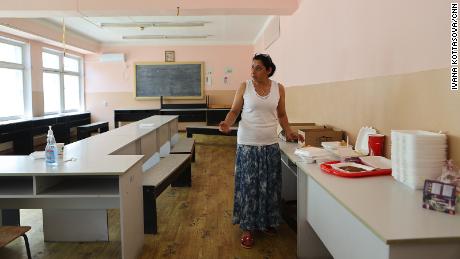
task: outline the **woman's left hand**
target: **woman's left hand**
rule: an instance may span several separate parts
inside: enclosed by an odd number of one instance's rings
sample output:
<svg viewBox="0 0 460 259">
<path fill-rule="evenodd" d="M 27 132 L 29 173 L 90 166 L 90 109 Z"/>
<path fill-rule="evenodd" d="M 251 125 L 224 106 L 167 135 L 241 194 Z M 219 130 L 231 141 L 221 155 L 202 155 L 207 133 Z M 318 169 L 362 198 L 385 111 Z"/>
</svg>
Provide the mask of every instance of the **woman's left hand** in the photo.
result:
<svg viewBox="0 0 460 259">
<path fill-rule="evenodd" d="M 290 131 L 286 135 L 286 140 L 289 141 L 294 141 L 301 140 L 299 141 L 304 142 L 304 138 L 303 136 L 298 134 L 298 133 Z"/>
</svg>

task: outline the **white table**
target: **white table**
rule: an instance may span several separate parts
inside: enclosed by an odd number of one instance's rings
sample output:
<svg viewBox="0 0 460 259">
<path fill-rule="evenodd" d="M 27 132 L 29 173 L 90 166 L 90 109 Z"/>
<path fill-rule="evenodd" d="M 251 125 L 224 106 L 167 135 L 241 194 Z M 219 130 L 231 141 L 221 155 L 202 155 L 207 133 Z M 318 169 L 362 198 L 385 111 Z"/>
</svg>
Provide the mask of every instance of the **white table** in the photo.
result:
<svg viewBox="0 0 460 259">
<path fill-rule="evenodd" d="M 307 221 L 312 227 L 334 258 L 380 258 L 403 259 L 412 258 L 421 259 L 425 258 L 448 259 L 460 258 L 460 214 L 455 216 L 428 210 L 422 208 L 422 192 L 413 190 L 397 182 L 390 176 L 384 176 L 350 179 L 328 175 L 322 172 L 317 164 L 298 163 L 299 212 L 300 220 Z M 304 257 L 308 258 L 308 250 Z"/>
<path fill-rule="evenodd" d="M 337 177 L 323 173 L 317 164 L 307 164 L 294 154 L 295 147 L 291 144 L 279 143 L 283 152 L 297 168 L 297 177 L 298 249 L 297 254 L 299 258 L 342 258 L 365 259 L 369 258 L 416 259 L 432 258 L 441 259 L 460 258 L 460 215 L 450 215 L 422 208 L 422 192 L 413 190 L 397 182 L 390 176 L 382 176 L 354 179 Z"/>
<path fill-rule="evenodd" d="M 297 201 L 297 256 L 300 258 L 332 258 L 332 257 L 311 226 L 305 219 L 305 201 L 307 194 L 307 188 L 299 185 L 297 164 L 304 162 L 303 158 L 294 154 L 295 151 L 298 146 L 298 143 L 291 143 L 283 141 L 279 141 L 281 153 L 283 179 L 282 188 L 282 196 L 290 198 L 294 197 Z"/>
<path fill-rule="evenodd" d="M 162 146 L 177 134 L 177 116 L 153 116 L 129 125 L 67 145 L 64 150 L 64 160 L 73 158 L 77 160 L 60 163 L 57 167 L 49 167 L 45 165 L 44 160 L 34 160 L 28 156 L 0 156 L 0 209 L 18 209 L 25 208 L 44 209 L 44 218 L 59 219 L 63 222 L 52 223 L 66 225 L 79 224 L 88 219 L 84 224 L 87 228 L 82 228 L 81 233 L 70 233 L 71 236 L 85 235 L 88 229 L 95 228 L 94 233 L 101 233 L 104 228 L 99 220 L 104 217 L 105 209 L 120 208 L 120 221 L 122 252 L 122 258 L 136 258 L 142 250 L 144 238 L 142 192 L 142 164 L 145 158 L 159 151 Z M 62 229 L 54 228 L 57 236 L 69 236 Z M 105 238 L 95 236 L 94 241 Z M 141 127 L 148 123 L 149 127 Z"/>
</svg>

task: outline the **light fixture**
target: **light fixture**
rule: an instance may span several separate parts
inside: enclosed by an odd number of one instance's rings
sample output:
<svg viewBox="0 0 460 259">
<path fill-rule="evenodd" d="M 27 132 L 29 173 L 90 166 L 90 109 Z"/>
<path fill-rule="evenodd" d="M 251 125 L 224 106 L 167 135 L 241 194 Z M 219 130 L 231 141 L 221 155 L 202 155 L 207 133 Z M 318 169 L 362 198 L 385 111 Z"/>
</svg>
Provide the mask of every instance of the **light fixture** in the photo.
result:
<svg viewBox="0 0 460 259">
<path fill-rule="evenodd" d="M 191 21 L 189 22 L 146 22 L 124 23 L 101 23 L 100 27 L 105 28 L 143 28 L 154 27 L 158 28 L 165 27 L 200 27 L 211 22 L 205 21 Z"/>
<path fill-rule="evenodd" d="M 123 36 L 122 39 L 130 40 L 135 39 L 204 39 L 212 36 L 214 35 L 133 35 L 129 36 Z"/>
</svg>

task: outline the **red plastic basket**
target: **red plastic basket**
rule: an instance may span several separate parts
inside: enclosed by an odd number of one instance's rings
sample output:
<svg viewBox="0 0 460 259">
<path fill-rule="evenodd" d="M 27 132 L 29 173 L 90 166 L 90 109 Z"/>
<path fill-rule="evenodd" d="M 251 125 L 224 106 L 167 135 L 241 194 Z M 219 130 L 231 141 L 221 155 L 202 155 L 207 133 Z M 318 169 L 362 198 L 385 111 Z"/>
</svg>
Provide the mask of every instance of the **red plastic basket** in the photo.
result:
<svg viewBox="0 0 460 259">
<path fill-rule="evenodd" d="M 331 167 L 331 163 L 332 164 L 340 163 L 340 161 L 331 161 L 320 164 L 320 167 L 322 171 L 328 174 L 334 175 L 342 177 L 354 178 L 359 177 L 365 177 L 374 176 L 385 175 L 389 175 L 392 173 L 391 169 L 378 169 L 371 171 L 365 171 L 353 173 L 347 173 L 340 171 L 337 170 Z"/>
</svg>

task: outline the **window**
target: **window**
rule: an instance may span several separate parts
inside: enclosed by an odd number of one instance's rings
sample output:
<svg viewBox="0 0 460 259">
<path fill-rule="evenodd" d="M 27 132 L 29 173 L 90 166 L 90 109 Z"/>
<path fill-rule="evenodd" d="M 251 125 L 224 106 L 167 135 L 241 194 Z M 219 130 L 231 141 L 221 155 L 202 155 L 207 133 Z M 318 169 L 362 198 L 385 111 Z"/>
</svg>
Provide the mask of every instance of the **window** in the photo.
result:
<svg viewBox="0 0 460 259">
<path fill-rule="evenodd" d="M 70 56 L 51 50 L 45 50 L 42 52 L 43 70 L 43 82 L 44 104 L 44 110 L 45 114 L 59 113 L 80 110 L 81 106 L 82 85 L 81 58 Z"/>
<path fill-rule="evenodd" d="M 0 120 L 16 119 L 24 115 L 25 111 L 24 107 L 25 99 L 24 95 L 25 83 L 25 43 L 15 41 L 0 37 L 0 78 L 2 82 L 0 85 Z"/>
</svg>

